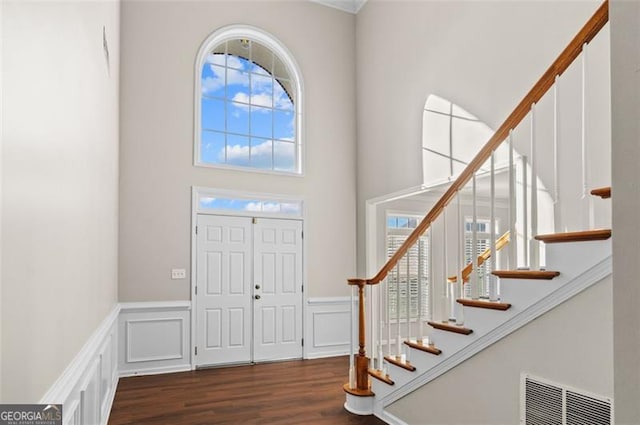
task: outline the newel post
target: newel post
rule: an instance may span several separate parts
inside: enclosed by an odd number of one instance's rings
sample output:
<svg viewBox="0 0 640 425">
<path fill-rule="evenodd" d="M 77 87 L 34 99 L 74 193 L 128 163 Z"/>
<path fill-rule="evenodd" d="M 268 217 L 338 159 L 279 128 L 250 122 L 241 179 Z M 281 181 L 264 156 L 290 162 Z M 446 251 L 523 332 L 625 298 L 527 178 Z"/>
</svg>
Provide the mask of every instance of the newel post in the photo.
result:
<svg viewBox="0 0 640 425">
<path fill-rule="evenodd" d="M 359 348 L 355 363 L 356 369 L 356 384 L 358 390 L 368 390 L 369 386 L 368 370 L 369 364 L 369 360 L 366 356 L 365 345 L 365 309 L 364 290 L 367 280 L 354 278 L 348 280 L 349 285 L 354 285 L 358 287 L 359 327 Z"/>
</svg>

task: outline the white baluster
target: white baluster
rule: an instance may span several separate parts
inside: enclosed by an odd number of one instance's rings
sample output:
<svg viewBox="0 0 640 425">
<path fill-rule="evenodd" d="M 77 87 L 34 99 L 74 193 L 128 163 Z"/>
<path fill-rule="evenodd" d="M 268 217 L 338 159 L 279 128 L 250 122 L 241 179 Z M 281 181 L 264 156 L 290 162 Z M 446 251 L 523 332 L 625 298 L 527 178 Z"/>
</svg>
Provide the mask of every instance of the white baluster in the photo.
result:
<svg viewBox="0 0 640 425">
<path fill-rule="evenodd" d="M 376 337 L 375 328 L 375 320 L 374 315 L 375 313 L 373 295 L 373 285 L 366 285 L 367 291 L 365 292 L 368 296 L 368 300 L 369 306 L 368 310 L 370 329 L 369 345 L 370 361 L 371 367 L 374 367 L 376 360 L 377 351 L 375 349 L 375 341 Z"/>
<path fill-rule="evenodd" d="M 529 237 L 528 226 L 528 189 L 527 156 L 521 156 L 522 170 L 522 199 L 523 207 L 522 205 L 523 227 L 523 254 L 525 265 L 529 268 L 529 245 L 528 241 Z"/>
<path fill-rule="evenodd" d="M 513 132 L 511 129 L 509 132 L 509 208 L 509 226 L 510 238 L 508 248 L 509 257 L 508 262 L 509 269 L 513 270 L 517 270 L 517 242 L 518 242 L 516 226 L 517 207 L 516 204 L 516 190 L 514 154 L 513 137 Z"/>
<path fill-rule="evenodd" d="M 588 153 L 587 124 L 588 120 L 587 101 L 587 72 L 588 44 L 584 42 L 582 49 L 582 98 L 581 119 L 582 123 L 581 130 L 581 151 L 582 173 L 582 194 L 583 208 L 587 211 L 586 220 L 583 213 L 583 228 L 594 229 L 594 211 L 593 200 L 589 193 L 588 168 Z"/>
<path fill-rule="evenodd" d="M 429 288 L 428 290 L 429 302 L 428 306 L 429 310 L 429 316 L 432 322 L 437 320 L 435 314 L 435 305 L 436 301 L 435 290 L 435 274 L 433 256 L 433 234 L 430 228 L 428 235 L 428 272 L 429 276 L 428 281 Z"/>
<path fill-rule="evenodd" d="M 496 219 L 495 214 L 495 152 L 492 152 L 490 161 L 491 165 L 490 180 L 490 251 L 491 271 L 496 270 L 496 259 L 497 255 L 496 246 L 496 228 L 495 223 Z M 497 277 L 490 273 L 489 278 L 489 297 L 491 301 L 495 301 L 499 299 L 499 296 L 497 284 Z"/>
<path fill-rule="evenodd" d="M 472 242 L 471 253 L 472 271 L 470 283 L 471 285 L 471 299 L 477 299 L 480 297 L 480 291 L 478 277 L 478 263 L 477 259 L 478 255 L 477 248 L 477 190 L 476 175 L 474 172 L 472 180 L 472 216 Z"/>
<path fill-rule="evenodd" d="M 537 270 L 540 268 L 539 241 L 535 240 L 538 230 L 538 212 L 537 165 L 536 127 L 536 113 L 535 115 L 536 105 L 532 104 L 530 113 L 531 115 L 531 177 L 531 235 L 529 243 L 530 243 L 530 269 Z"/>
<path fill-rule="evenodd" d="M 423 246 L 424 240 L 421 236 L 418 241 L 418 260 L 417 262 L 418 266 L 417 277 L 418 289 L 417 312 L 417 337 L 416 339 L 418 343 L 422 343 L 423 334 L 422 315 L 423 293 L 422 289 L 423 285 L 423 279 L 426 278 L 423 274 Z"/>
<path fill-rule="evenodd" d="M 390 280 L 391 280 L 389 276 L 387 276 L 386 281 L 386 312 L 387 334 L 387 355 L 391 356 L 391 305 L 390 299 L 391 301 L 390 290 Z"/>
<path fill-rule="evenodd" d="M 560 89 L 559 87 L 560 77 L 556 74 L 554 86 L 554 110 L 553 139 L 554 173 L 554 226 L 555 232 L 560 232 L 562 228 L 562 218 L 560 201 L 559 170 L 559 121 L 560 117 L 559 106 L 559 99 Z"/>
<path fill-rule="evenodd" d="M 384 312 L 383 307 L 388 301 L 382 298 L 384 293 L 382 285 L 386 285 L 387 279 L 386 277 L 380 284 L 378 288 L 378 313 L 379 317 L 378 324 L 379 322 L 378 335 L 378 370 L 384 371 L 383 340 L 384 316 Z"/>
<path fill-rule="evenodd" d="M 412 248 L 410 248 L 406 254 L 406 267 L 407 271 L 406 286 L 406 319 L 407 331 L 405 339 L 410 341 L 411 337 L 411 323 L 410 316 L 411 296 L 410 283 L 411 279 L 410 260 L 410 255 Z"/>
<path fill-rule="evenodd" d="M 461 195 L 458 190 L 457 199 L 457 220 L 456 224 L 457 232 L 456 268 L 457 272 L 455 288 L 456 288 L 456 292 L 454 298 L 456 324 L 460 326 L 464 324 L 464 311 L 463 306 L 456 301 L 459 299 L 464 298 L 464 280 L 462 271 L 464 262 L 464 235 L 463 228 L 464 224 L 462 219 L 461 206 Z"/>
<path fill-rule="evenodd" d="M 449 286 L 447 276 L 448 278 L 447 267 L 447 237 L 448 233 L 447 230 L 446 209 L 446 205 L 443 211 L 442 215 L 443 221 L 443 267 L 442 272 L 443 290 L 441 295 L 442 299 L 442 310 L 441 312 L 442 322 L 445 323 L 449 321 L 450 314 L 448 308 L 448 294 Z"/>
<path fill-rule="evenodd" d="M 401 337 L 400 314 L 400 268 L 399 261 L 395 268 L 396 272 L 396 333 L 396 353 L 398 360 L 401 355 Z"/>
</svg>

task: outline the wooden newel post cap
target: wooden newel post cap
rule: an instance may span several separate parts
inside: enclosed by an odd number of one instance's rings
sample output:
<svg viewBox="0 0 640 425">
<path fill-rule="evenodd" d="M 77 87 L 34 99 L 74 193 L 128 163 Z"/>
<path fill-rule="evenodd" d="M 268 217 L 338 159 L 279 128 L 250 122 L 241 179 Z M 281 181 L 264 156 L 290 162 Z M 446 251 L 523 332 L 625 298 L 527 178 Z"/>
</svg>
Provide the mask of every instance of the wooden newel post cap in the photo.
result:
<svg viewBox="0 0 640 425">
<path fill-rule="evenodd" d="M 349 279 L 348 280 L 348 284 L 351 285 L 359 286 L 363 286 L 367 284 L 367 279 L 357 278 L 351 278 Z"/>
</svg>

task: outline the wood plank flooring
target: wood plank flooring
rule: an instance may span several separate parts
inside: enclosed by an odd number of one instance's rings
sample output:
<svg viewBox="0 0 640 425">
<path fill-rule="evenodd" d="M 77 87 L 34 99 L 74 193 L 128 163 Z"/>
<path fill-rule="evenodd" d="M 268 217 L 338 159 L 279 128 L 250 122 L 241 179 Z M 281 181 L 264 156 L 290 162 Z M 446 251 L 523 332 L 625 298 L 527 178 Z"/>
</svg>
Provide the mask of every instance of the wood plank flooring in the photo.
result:
<svg viewBox="0 0 640 425">
<path fill-rule="evenodd" d="M 120 379 L 108 425 L 149 424 L 193 425 L 200 424 L 333 424 L 381 425 L 385 423 L 374 416 L 359 416 L 351 414 L 344 409 L 345 394 L 341 386 L 346 382 L 348 371 L 348 357 L 293 361 L 266 364 L 210 369 L 171 374 L 124 378 Z"/>
</svg>

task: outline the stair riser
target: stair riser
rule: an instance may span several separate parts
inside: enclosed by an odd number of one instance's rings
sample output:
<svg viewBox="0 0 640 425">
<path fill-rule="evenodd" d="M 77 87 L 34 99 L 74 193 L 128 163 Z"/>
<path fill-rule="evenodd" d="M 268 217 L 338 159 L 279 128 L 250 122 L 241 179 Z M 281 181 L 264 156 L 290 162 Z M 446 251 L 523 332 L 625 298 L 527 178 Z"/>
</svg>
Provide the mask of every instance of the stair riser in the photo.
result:
<svg viewBox="0 0 640 425">
<path fill-rule="evenodd" d="M 603 251 L 602 247 L 606 247 L 607 252 L 611 252 L 612 239 L 607 240 L 580 242 L 573 242 L 558 244 L 545 244 L 547 264 L 546 268 L 550 270 L 560 270 L 563 275 L 575 276 L 584 268 L 584 264 L 594 264 L 604 259 Z"/>
</svg>

